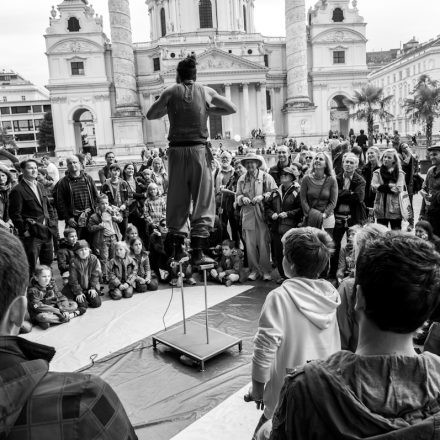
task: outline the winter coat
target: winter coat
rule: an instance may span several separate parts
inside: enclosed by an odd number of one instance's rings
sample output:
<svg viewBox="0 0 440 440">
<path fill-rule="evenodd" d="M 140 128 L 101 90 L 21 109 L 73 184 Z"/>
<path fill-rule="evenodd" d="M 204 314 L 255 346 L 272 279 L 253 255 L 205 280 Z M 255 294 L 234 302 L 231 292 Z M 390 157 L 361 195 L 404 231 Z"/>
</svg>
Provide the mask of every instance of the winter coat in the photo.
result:
<svg viewBox="0 0 440 440">
<path fill-rule="evenodd" d="M 358 440 L 363 439 L 386 440 L 430 440 L 439 437 L 440 408 L 438 402 L 440 391 L 440 357 L 428 352 L 412 356 L 390 355 L 361 356 L 345 351 L 340 351 L 327 359 L 310 362 L 292 372 L 286 379 L 273 422 L 271 440 L 306 440 L 315 439 L 338 440 Z"/>
<path fill-rule="evenodd" d="M 348 190 L 344 190 L 344 173 L 339 174 L 336 179 L 338 186 L 338 198 L 335 210 L 335 214 L 338 214 L 338 209 L 343 205 L 349 206 L 350 218 L 348 221 L 348 226 L 361 225 L 365 223 L 367 216 L 364 200 L 366 183 L 363 177 L 356 172 L 354 173 Z"/>
<path fill-rule="evenodd" d="M 73 246 L 69 245 L 66 239 L 61 239 L 60 241 L 59 248 L 57 252 L 57 262 L 59 270 L 61 275 L 64 273 L 69 271 L 70 265 L 71 260 L 74 258 L 75 254 L 73 250 Z"/>
<path fill-rule="evenodd" d="M 116 257 L 110 260 L 108 264 L 108 270 L 109 288 L 112 289 L 118 288 L 120 284 L 126 283 L 133 287 L 134 287 L 136 282 L 138 269 L 136 261 L 130 256 L 126 255 L 123 259 Z"/>
<path fill-rule="evenodd" d="M 54 189 L 57 210 L 59 219 L 68 221 L 71 218 L 75 217 L 71 181 L 73 178 L 67 173 L 57 184 Z M 89 200 L 93 211 L 95 210 L 95 203 L 98 193 L 96 186 L 92 177 L 86 173 L 81 172 L 81 177 L 84 177 L 86 182 Z"/>
<path fill-rule="evenodd" d="M 49 363 L 55 354 L 53 348 L 12 336 L 0 336 L 0 406 L 2 413 L 0 425 L 0 438 L 19 440 L 45 440 L 52 439 L 62 440 L 99 438 L 101 440 L 136 440 L 137 437 L 119 398 L 110 386 L 100 378 L 91 374 L 49 372 Z"/>
<path fill-rule="evenodd" d="M 228 275 L 235 274 L 240 275 L 243 265 L 243 252 L 239 249 L 232 249 L 231 254 L 228 258 L 222 254 L 218 264 L 217 270 L 219 273 L 224 272 Z"/>
<path fill-rule="evenodd" d="M 376 192 L 374 207 L 375 217 L 378 219 L 401 219 L 402 217 L 400 208 L 399 193 L 385 192 L 380 191 L 384 185 L 384 182 L 380 173 L 380 169 L 377 169 L 373 174 L 371 186 Z M 399 192 L 403 191 L 404 185 L 404 172 L 400 170 L 396 184 Z M 389 191 L 386 188 L 382 191 Z"/>
<path fill-rule="evenodd" d="M 144 251 L 139 255 L 135 255 L 134 253 L 130 253 L 130 257 L 137 263 L 137 275 L 136 280 L 140 281 L 146 278 L 151 278 L 151 271 L 150 262 L 148 254 L 148 252 Z"/>
<path fill-rule="evenodd" d="M 290 229 L 297 226 L 303 218 L 300 194 L 300 187 L 298 183 L 294 182 L 283 194 L 281 186 L 275 190 L 273 190 L 269 198 L 265 202 L 265 213 L 266 221 L 272 233 L 274 233 L 282 235 Z M 278 214 L 284 211 L 287 215 L 285 219 L 278 218 L 275 220 L 272 219 L 273 214 Z"/>
<path fill-rule="evenodd" d="M 72 291 L 75 296 L 82 294 L 84 290 L 94 289 L 95 290 L 99 290 L 99 280 L 102 274 L 100 262 L 96 256 L 91 253 L 87 259 L 81 259 L 76 255 L 71 261 L 69 272 L 69 279 L 68 283 Z"/>
<path fill-rule="evenodd" d="M 59 291 L 54 280 L 52 279 L 49 285 L 44 288 L 40 286 L 34 278 L 32 278 L 27 291 L 28 305 L 28 310 L 32 321 L 39 313 L 51 312 L 55 309 L 63 311 L 65 306 L 68 308 L 68 299 L 62 294 Z"/>
<path fill-rule="evenodd" d="M 0 165 L 0 172 L 4 173 L 7 177 L 6 184 L 0 187 L 0 220 L 5 221 L 3 222 L 8 222 L 9 218 L 9 197 L 11 190 L 11 175 L 8 169 L 7 169 Z"/>
<path fill-rule="evenodd" d="M 373 174 L 375 170 L 379 169 L 379 165 L 378 165 L 373 169 L 371 162 L 369 162 L 363 167 L 362 172 L 362 176 L 366 182 L 365 189 L 365 195 L 364 199 L 365 205 L 369 208 L 373 208 L 374 204 L 375 196 L 375 192 L 372 191 L 371 185 Z"/>
<path fill-rule="evenodd" d="M 273 166 L 269 169 L 269 174 L 271 175 L 275 182 L 278 187 L 281 183 L 280 178 L 282 171 L 284 167 L 281 167 L 278 161 L 277 164 Z M 290 167 L 291 163 L 291 159 L 289 157 L 288 164 L 285 166 Z"/>
<path fill-rule="evenodd" d="M 120 203 L 117 203 L 117 196 L 114 189 L 113 185 L 111 183 L 111 179 L 106 179 L 101 188 L 101 194 L 107 195 L 110 205 L 119 207 L 124 204 L 126 205 L 126 209 L 120 213 L 125 217 L 128 217 L 129 211 L 127 204 L 128 200 L 133 197 L 131 187 L 124 180 L 120 179 L 118 180 L 119 190 L 119 197 Z"/>
<path fill-rule="evenodd" d="M 101 213 L 98 209 L 95 213 L 90 216 L 88 223 L 88 230 L 93 233 L 92 242 L 92 248 L 95 253 L 100 250 L 104 242 L 104 229 L 101 225 L 102 221 Z M 122 216 L 117 212 L 110 208 L 109 207 L 109 212 L 112 216 L 112 223 L 118 242 L 122 239 L 118 223 L 122 222 Z"/>
<path fill-rule="evenodd" d="M 340 340 L 336 314 L 336 310 L 340 303 L 340 298 L 338 292 L 328 281 L 320 279 L 314 280 L 299 277 L 286 280 L 280 287 L 269 293 L 263 306 L 260 317 L 258 330 L 254 340 L 254 352 L 252 362 L 252 379 L 266 384 L 263 399 L 265 407 L 263 412 L 267 418 L 271 418 L 274 411 L 283 383 L 287 368 L 292 368 L 313 359 L 324 359 L 340 349 Z"/>
</svg>

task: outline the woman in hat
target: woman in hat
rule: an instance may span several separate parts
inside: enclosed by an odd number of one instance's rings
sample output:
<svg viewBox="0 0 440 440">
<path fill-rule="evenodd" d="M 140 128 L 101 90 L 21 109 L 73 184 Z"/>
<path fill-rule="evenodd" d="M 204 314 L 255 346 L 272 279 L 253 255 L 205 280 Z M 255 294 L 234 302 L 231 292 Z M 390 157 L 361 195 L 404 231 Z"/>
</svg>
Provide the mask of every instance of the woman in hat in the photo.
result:
<svg viewBox="0 0 440 440">
<path fill-rule="evenodd" d="M 241 206 L 241 215 L 243 235 L 246 245 L 247 255 L 250 272 L 248 279 L 255 280 L 261 276 L 267 281 L 271 281 L 270 244 L 270 233 L 264 217 L 264 207 L 263 202 L 268 199 L 272 190 L 276 189 L 276 184 L 273 178 L 267 173 L 259 169 L 262 164 L 261 158 L 252 153 L 248 153 L 241 161 L 246 170 L 245 174 L 239 178 L 237 185 L 237 190 L 236 199 L 238 206 Z"/>
</svg>

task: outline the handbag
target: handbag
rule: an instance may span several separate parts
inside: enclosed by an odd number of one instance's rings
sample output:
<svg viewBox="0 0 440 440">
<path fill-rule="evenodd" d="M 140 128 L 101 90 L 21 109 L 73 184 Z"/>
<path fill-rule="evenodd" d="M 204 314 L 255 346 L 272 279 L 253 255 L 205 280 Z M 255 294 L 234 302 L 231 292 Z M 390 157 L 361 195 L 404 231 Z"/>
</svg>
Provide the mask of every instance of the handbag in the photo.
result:
<svg viewBox="0 0 440 440">
<path fill-rule="evenodd" d="M 413 219 L 414 218 L 414 214 L 409 195 L 407 189 L 406 185 L 404 185 L 404 190 L 399 193 L 399 203 L 402 217 L 405 221 L 409 221 Z"/>
<path fill-rule="evenodd" d="M 421 190 L 423 186 L 424 180 L 421 175 L 417 173 L 413 175 L 413 194 L 416 194 Z"/>
</svg>

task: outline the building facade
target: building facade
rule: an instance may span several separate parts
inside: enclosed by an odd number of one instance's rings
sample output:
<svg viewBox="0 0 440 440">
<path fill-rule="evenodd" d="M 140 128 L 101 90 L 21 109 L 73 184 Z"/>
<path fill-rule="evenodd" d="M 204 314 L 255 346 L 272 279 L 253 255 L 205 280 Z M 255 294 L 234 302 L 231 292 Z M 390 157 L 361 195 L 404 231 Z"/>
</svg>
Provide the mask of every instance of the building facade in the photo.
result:
<svg viewBox="0 0 440 440">
<path fill-rule="evenodd" d="M 306 13 L 304 0 L 286 0 L 286 37 L 264 37 L 255 29 L 254 10 L 259 4 L 254 0 L 146 0 L 150 22 L 150 40 L 144 43 L 132 43 L 128 0 L 109 0 L 111 43 L 103 31 L 102 19 L 85 0 L 65 0 L 51 14 L 51 21 L 45 35 L 50 78 L 48 85 L 52 105 L 57 150 L 60 154 L 82 150 L 85 114 L 89 128 L 93 124 L 98 151 L 111 148 L 129 153 L 137 152 L 142 145 L 166 145 L 169 123 L 166 117 L 155 121 L 146 121 L 145 115 L 152 103 L 166 87 L 174 83 L 177 63 L 189 54 L 195 54 L 198 61 L 198 81 L 213 88 L 233 101 L 239 107 L 236 114 L 223 117 L 211 117 L 209 123 L 211 139 L 219 135 L 225 140 L 249 138 L 254 129 L 261 129 L 278 141 L 292 136 L 315 144 L 327 137 L 330 129 L 347 135 L 350 128 L 359 129 L 360 125 L 349 118 L 343 100 L 367 82 L 368 69 L 366 61 L 366 25 L 357 8 L 357 0 L 321 0 Z"/>
<path fill-rule="evenodd" d="M 381 66 L 377 66 L 377 54 L 369 54 L 369 63 L 375 67 L 369 77 L 370 83 L 383 88 L 385 96 L 394 95 L 389 110 L 394 116 L 390 121 L 376 123 L 376 130 L 390 133 L 394 130 L 398 130 L 401 134 L 410 135 L 420 132 L 424 133 L 425 129 L 422 124 L 413 122 L 405 113 L 404 103 L 406 99 L 411 98 L 411 94 L 421 75 L 425 74 L 436 80 L 440 81 L 440 36 L 425 43 L 420 43 L 414 38 L 404 45 L 401 50 L 388 51 L 384 55 L 392 55 L 393 59 Z M 435 119 L 433 129 L 433 135 L 440 135 L 440 119 Z"/>
<path fill-rule="evenodd" d="M 39 127 L 44 117 L 44 113 L 51 110 L 49 95 L 48 91 L 42 88 L 36 86 L 12 70 L 8 69 L 0 69 L 0 127 L 8 133 L 13 136 L 19 149 L 19 153 L 23 154 L 34 152 L 37 146 L 37 135 Z"/>
</svg>

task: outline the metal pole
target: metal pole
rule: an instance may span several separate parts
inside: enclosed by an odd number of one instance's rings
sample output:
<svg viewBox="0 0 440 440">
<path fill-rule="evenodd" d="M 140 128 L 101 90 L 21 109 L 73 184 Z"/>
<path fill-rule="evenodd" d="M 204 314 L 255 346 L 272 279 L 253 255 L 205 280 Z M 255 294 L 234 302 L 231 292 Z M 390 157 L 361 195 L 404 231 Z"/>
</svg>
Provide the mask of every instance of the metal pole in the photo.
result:
<svg viewBox="0 0 440 440">
<path fill-rule="evenodd" d="M 207 344 L 209 344 L 209 328 L 208 313 L 207 294 L 207 269 L 205 269 L 204 272 L 204 283 L 205 303 L 205 316 L 206 330 L 206 334 Z"/>
<path fill-rule="evenodd" d="M 185 306 L 184 296 L 183 279 L 183 270 L 182 263 L 180 260 L 179 265 L 179 276 L 181 287 L 181 296 L 182 306 L 183 320 L 183 324 L 184 334 L 186 334 L 186 325 Z"/>
</svg>

